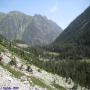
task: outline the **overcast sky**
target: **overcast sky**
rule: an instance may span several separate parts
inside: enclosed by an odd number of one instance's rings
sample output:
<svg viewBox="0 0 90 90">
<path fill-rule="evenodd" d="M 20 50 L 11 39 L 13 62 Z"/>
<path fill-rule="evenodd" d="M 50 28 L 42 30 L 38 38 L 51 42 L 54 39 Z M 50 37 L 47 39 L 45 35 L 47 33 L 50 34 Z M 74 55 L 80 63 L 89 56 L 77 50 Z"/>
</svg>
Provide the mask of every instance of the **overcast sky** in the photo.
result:
<svg viewBox="0 0 90 90">
<path fill-rule="evenodd" d="M 60 27 L 64 29 L 65 28 L 69 25 L 71 21 L 72 21 L 87 8 L 90 4 L 90 0 L 0 0 L 0 12 L 4 12 L 15 11 L 20 11 L 30 15 L 39 14 L 46 16 L 50 19 L 57 23 Z"/>
</svg>

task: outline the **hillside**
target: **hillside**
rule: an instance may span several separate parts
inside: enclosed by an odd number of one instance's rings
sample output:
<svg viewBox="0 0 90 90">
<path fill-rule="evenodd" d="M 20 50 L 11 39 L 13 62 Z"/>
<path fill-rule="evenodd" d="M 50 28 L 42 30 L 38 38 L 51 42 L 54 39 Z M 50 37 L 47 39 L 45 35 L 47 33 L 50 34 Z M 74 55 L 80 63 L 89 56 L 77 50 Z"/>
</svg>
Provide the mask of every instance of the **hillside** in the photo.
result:
<svg viewBox="0 0 90 90">
<path fill-rule="evenodd" d="M 33 45 L 38 45 L 49 44 L 54 41 L 61 32 L 62 30 L 57 24 L 50 20 L 49 20 L 44 16 L 39 15 L 31 16 L 30 16 L 18 11 L 12 11 L 6 14 L 4 13 L 0 13 L 0 34 L 1 34 L 9 40 L 19 40 L 23 41 L 28 44 Z"/>
<path fill-rule="evenodd" d="M 6 38 L 5 40 L 1 35 L 0 40 L 0 55 L 1 59 L 0 64 L 0 80 L 2 80 L 2 82 L 0 82 L 1 88 L 10 86 L 12 88 L 17 87 L 15 88 L 19 88 L 19 90 L 36 90 L 34 89 L 43 90 L 68 90 L 72 89 L 79 90 L 87 90 L 89 89 L 86 89 L 90 87 L 90 81 L 89 77 L 90 73 L 88 71 L 90 68 L 89 60 L 86 61 L 88 62 L 81 61 L 81 60 L 76 62 L 76 61 L 71 60 L 69 61 L 65 60 L 61 60 L 60 58 L 60 54 L 59 53 L 47 51 L 42 48 L 37 47 L 21 48 L 17 47 L 13 42 L 9 42 Z M 74 73 L 73 71 L 74 69 Z M 86 66 L 88 67 L 85 67 Z M 88 73 L 85 73 L 86 72 Z M 14 81 L 16 82 L 13 82 Z"/>
<path fill-rule="evenodd" d="M 70 43 L 68 44 L 73 43 L 80 43 L 78 44 L 83 43 L 90 43 L 90 7 L 89 7 L 80 15 L 66 28 L 59 36 L 55 41 L 54 43 L 59 44 L 63 44 Z"/>
<path fill-rule="evenodd" d="M 73 81 L 69 78 L 67 82 L 66 83 L 66 78 L 60 76 L 56 74 L 54 74 L 50 72 L 48 72 L 42 68 L 40 68 L 41 65 L 38 66 L 40 67 L 37 67 L 39 63 L 41 61 L 37 60 L 40 59 L 31 51 L 29 52 L 25 51 L 22 49 L 12 45 L 9 45 L 9 41 L 8 40 L 6 44 L 5 38 L 4 40 L 1 39 L 0 46 L 0 57 L 2 57 L 2 59 L 0 59 L 0 80 L 3 82 L 0 82 L 0 87 L 2 88 L 6 88 L 6 89 L 10 88 L 13 89 L 15 88 L 21 90 L 37 90 L 35 89 L 42 90 L 68 90 L 74 87 L 74 85 L 75 85 Z M 77 89 L 78 90 L 82 87 L 80 86 L 78 86 Z M 71 83 L 69 84 L 68 82 L 70 81 Z M 37 61 L 38 63 L 36 63 Z M 84 90 L 84 87 L 83 88 Z"/>
</svg>

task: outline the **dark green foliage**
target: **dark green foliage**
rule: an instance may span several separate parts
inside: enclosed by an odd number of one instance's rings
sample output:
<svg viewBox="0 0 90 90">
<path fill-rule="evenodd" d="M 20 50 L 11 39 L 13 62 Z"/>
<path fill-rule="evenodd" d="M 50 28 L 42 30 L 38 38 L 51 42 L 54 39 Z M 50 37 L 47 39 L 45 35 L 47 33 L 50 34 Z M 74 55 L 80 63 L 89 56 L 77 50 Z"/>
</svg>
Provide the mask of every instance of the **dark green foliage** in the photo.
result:
<svg viewBox="0 0 90 90">
<path fill-rule="evenodd" d="M 17 66 L 16 59 L 14 58 L 13 57 L 9 64 L 12 65 L 13 65 Z"/>
<path fill-rule="evenodd" d="M 56 63 L 54 62 L 45 62 L 47 63 L 43 62 L 45 63 L 42 62 L 42 64 L 38 63 L 37 65 L 42 68 L 50 72 L 59 74 L 60 75 L 67 78 L 68 80 L 69 76 L 75 83 L 82 85 L 80 86 L 84 86 L 90 88 L 90 76 L 89 78 L 90 73 L 89 68 L 90 70 L 90 64 L 85 62 L 79 61 L 63 61 L 61 62 Z"/>
<path fill-rule="evenodd" d="M 33 71 L 30 66 L 27 66 L 27 67 L 26 71 L 31 72 Z"/>
</svg>

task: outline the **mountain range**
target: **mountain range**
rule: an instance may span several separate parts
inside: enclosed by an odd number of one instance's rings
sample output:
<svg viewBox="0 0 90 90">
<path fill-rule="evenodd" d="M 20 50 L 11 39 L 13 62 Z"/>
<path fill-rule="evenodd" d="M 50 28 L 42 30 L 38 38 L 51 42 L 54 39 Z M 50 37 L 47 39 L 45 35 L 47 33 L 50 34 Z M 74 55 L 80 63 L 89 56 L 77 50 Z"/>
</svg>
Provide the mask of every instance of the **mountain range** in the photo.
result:
<svg viewBox="0 0 90 90">
<path fill-rule="evenodd" d="M 49 44 L 55 40 L 62 31 L 62 29 L 54 22 L 48 19 L 47 18 L 47 17 L 39 15 L 35 15 L 33 16 L 27 15 L 21 12 L 17 11 L 12 11 L 10 12 L 6 14 L 7 13 L 2 13 L 1 11 L 0 16 L 0 34 L 9 40 L 18 40 L 23 41 L 28 44 L 33 45 L 44 45 Z"/>
</svg>

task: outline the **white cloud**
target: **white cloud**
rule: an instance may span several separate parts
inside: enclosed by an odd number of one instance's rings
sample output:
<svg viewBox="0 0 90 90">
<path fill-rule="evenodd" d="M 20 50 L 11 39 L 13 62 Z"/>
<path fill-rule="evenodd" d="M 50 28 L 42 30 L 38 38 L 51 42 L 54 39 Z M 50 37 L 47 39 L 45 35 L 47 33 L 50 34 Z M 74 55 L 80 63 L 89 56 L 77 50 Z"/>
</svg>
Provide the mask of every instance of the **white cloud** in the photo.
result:
<svg viewBox="0 0 90 90">
<path fill-rule="evenodd" d="M 55 4 L 48 10 L 52 13 L 55 13 L 58 9 L 59 8 L 58 5 L 58 1 L 56 0 Z"/>
</svg>

